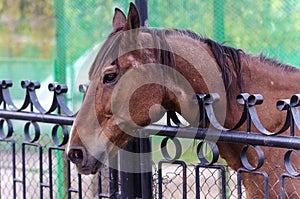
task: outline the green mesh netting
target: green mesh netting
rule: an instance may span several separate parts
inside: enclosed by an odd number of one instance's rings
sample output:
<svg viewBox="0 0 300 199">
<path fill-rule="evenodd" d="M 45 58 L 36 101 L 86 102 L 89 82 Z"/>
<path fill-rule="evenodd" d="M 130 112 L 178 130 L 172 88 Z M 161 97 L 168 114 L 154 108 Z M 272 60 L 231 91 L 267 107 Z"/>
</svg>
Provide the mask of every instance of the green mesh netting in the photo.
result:
<svg viewBox="0 0 300 199">
<path fill-rule="evenodd" d="M 22 0 L 18 1 L 4 0 L 0 2 L 0 54 L 1 78 L 21 80 L 20 69 L 14 65 L 20 61 L 14 62 L 14 60 L 26 59 L 26 66 L 30 60 L 34 60 L 30 65 L 34 68 L 38 60 L 49 60 L 45 66 L 46 70 L 42 71 L 37 68 L 36 70 L 30 68 L 31 73 L 46 73 L 35 80 L 41 81 L 56 64 L 57 70 L 54 70 L 55 79 L 67 81 L 63 77 L 74 80 L 76 71 L 72 67 L 81 56 L 98 43 L 102 42 L 111 30 L 111 24 L 114 7 L 120 7 L 126 14 L 130 1 L 114 0 L 70 0 L 66 1 L 52 0 L 39 1 L 35 0 Z M 300 65 L 299 57 L 300 47 L 300 28 L 298 24 L 300 17 L 299 11 L 300 7 L 300 1 L 296 0 L 272 1 L 242 1 L 226 0 L 204 1 L 193 0 L 189 1 L 177 0 L 158 0 L 148 1 L 149 21 L 149 27 L 170 27 L 189 29 L 203 35 L 254 54 L 262 52 L 272 57 L 276 57 L 285 62 L 295 65 Z M 71 66 L 71 70 L 65 69 Z"/>
</svg>

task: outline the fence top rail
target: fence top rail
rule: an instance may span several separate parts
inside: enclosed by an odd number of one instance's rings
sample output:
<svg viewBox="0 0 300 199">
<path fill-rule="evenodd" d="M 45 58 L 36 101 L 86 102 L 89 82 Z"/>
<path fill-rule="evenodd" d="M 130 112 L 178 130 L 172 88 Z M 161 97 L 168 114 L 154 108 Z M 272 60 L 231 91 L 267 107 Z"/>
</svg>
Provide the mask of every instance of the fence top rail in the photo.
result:
<svg viewBox="0 0 300 199">
<path fill-rule="evenodd" d="M 300 137 L 292 136 L 278 136 L 280 135 L 272 136 L 268 136 L 252 132 L 227 131 L 223 131 L 215 129 L 207 128 L 178 127 L 174 127 L 158 125 L 150 125 L 146 127 L 140 132 L 142 133 L 141 137 L 153 135 L 160 136 L 165 136 L 171 138 L 184 138 L 191 139 L 204 140 L 208 142 L 217 142 L 217 141 L 234 143 L 255 145 L 264 146 L 275 147 L 300 150 Z"/>
<path fill-rule="evenodd" d="M 0 118 L 11 119 L 15 120 L 32 121 L 45 123 L 49 123 L 63 125 L 72 125 L 74 120 L 74 117 L 67 116 L 56 114 L 47 114 L 31 112 L 23 111 L 18 112 L 9 110 L 1 110 L 0 108 Z"/>
</svg>

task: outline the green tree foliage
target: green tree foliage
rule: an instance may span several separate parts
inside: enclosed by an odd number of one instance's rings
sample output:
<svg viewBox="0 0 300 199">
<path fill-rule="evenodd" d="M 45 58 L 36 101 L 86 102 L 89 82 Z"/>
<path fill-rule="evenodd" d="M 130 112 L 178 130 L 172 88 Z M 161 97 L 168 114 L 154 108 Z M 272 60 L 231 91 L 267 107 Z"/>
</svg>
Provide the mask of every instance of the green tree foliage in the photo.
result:
<svg viewBox="0 0 300 199">
<path fill-rule="evenodd" d="M 282 1 L 261 1 L 260 3 L 256 4 L 249 0 L 235 5 L 231 2 L 226 9 L 227 13 L 231 11 L 231 15 L 226 15 L 225 21 L 226 23 L 226 37 L 228 40 L 235 41 L 241 48 L 245 48 L 251 52 L 256 53 L 263 52 L 272 56 L 277 56 L 281 60 L 300 66 L 300 61 L 299 57 L 300 51 L 300 27 L 296 24 L 300 19 L 299 8 L 300 10 L 300 1 L 290 1 L 286 0 Z M 230 27 L 236 29 L 228 32 L 227 31 Z M 229 9 L 233 7 L 235 9 Z"/>
<path fill-rule="evenodd" d="M 243 49 L 247 52 L 255 54 L 262 52 L 270 56 L 277 56 L 281 60 L 296 65 L 300 65 L 299 53 L 300 51 L 300 27 L 298 23 L 300 20 L 300 0 L 245 0 L 241 1 L 229 0 L 218 0 L 224 2 L 222 7 L 217 9 L 224 12 L 224 40 L 218 42 L 223 42 L 227 45 Z M 54 29 L 55 18 L 53 10 L 53 0 L 0 0 L 0 57 L 22 57 L 53 58 L 55 54 L 55 27 Z M 65 0 L 64 4 L 65 16 L 65 31 L 67 59 L 67 63 L 71 64 L 87 50 L 95 44 L 103 41 L 111 30 L 111 22 L 114 8 L 118 7 L 127 12 L 128 7 L 130 0 Z M 214 11 L 214 1 L 210 0 L 201 1 L 197 0 L 149 0 L 149 26 L 163 28 L 177 28 L 190 29 L 209 38 L 218 39 L 215 35 L 219 34 L 214 27 L 215 20 Z"/>
<path fill-rule="evenodd" d="M 52 5 L 52 1 L 46 0 L 0 0 L 0 57 L 17 57 L 40 58 L 49 58 L 53 56 L 54 37 L 55 31 L 53 25 L 54 21 Z"/>
<path fill-rule="evenodd" d="M 98 0 L 74 0 L 65 2 L 66 24 L 67 28 L 65 29 L 66 31 L 67 62 L 70 63 L 74 62 L 79 57 L 88 49 L 97 43 L 104 41 L 112 29 L 111 21 L 112 23 L 113 12 L 115 7 L 126 8 L 127 10 L 130 1 L 126 1 Z"/>
<path fill-rule="evenodd" d="M 300 20 L 300 0 L 268 0 L 264 1 L 258 0 L 245 0 L 241 1 L 231 0 L 217 0 L 203 1 L 193 0 L 189 1 L 179 0 L 174 1 L 170 0 L 156 0 L 154 1 L 149 1 L 149 22 L 150 26 L 157 27 L 179 28 L 190 29 L 207 37 L 217 40 L 218 29 L 213 26 L 215 18 L 214 13 L 214 1 L 223 1 L 223 7 L 218 9 L 224 11 L 224 41 L 218 41 L 227 45 L 242 49 L 253 54 L 258 54 L 262 52 L 267 55 L 272 57 L 276 57 L 285 62 L 300 66 L 300 27 L 298 23 Z"/>
</svg>

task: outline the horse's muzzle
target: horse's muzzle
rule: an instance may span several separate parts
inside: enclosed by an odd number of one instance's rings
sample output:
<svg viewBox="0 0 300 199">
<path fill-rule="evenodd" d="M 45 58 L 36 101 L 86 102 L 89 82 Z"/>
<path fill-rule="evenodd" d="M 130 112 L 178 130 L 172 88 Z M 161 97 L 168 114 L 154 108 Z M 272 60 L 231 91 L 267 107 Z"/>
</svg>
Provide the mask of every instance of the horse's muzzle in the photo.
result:
<svg viewBox="0 0 300 199">
<path fill-rule="evenodd" d="M 70 161 L 75 164 L 77 168 L 79 173 L 87 175 L 90 174 L 94 174 L 98 172 L 98 171 L 102 166 L 102 159 L 104 159 L 105 155 L 105 153 L 101 153 L 103 154 L 97 159 L 95 158 L 87 152 L 85 148 L 81 147 L 70 147 L 67 153 L 67 156 Z"/>
<path fill-rule="evenodd" d="M 86 156 L 85 149 L 84 149 L 81 147 L 73 147 L 71 148 L 70 148 L 67 155 L 70 161 L 75 164 L 77 165 L 82 163 L 84 160 L 84 156 Z"/>
</svg>

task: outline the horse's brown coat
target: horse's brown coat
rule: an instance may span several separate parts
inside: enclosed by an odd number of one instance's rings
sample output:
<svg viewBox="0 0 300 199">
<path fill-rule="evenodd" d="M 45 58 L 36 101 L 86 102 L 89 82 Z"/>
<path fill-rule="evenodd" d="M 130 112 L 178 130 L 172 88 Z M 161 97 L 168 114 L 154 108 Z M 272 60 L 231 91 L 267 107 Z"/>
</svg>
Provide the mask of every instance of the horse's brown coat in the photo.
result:
<svg viewBox="0 0 300 199">
<path fill-rule="evenodd" d="M 115 9 L 115 15 L 113 19 L 113 31 L 108 40 L 119 41 L 119 51 L 125 47 L 134 49 L 121 54 L 117 57 L 118 65 L 113 60 L 107 61 L 110 50 L 100 52 L 90 72 L 91 84 L 85 100 L 74 124 L 67 152 L 74 148 L 83 147 L 83 160 L 76 165 L 83 174 L 94 173 L 101 166 L 97 160 L 102 161 L 110 154 L 114 153 L 117 147 L 124 147 L 129 140 L 135 135 L 135 129 L 145 126 L 159 119 L 165 110 L 175 111 L 182 114 L 191 124 L 196 120 L 198 107 L 192 102 L 193 94 L 215 92 L 220 93 L 223 100 L 215 106 L 215 110 L 219 112 L 218 116 L 227 128 L 233 127 L 238 121 L 242 112 L 242 107 L 236 103 L 233 97 L 243 92 L 247 92 L 251 94 L 259 93 L 264 96 L 264 103 L 257 108 L 259 117 L 265 128 L 271 131 L 277 130 L 284 124 L 285 114 L 276 110 L 275 104 L 278 99 L 290 98 L 294 94 L 300 92 L 300 86 L 299 82 L 300 72 L 291 66 L 280 64 L 272 60 L 250 55 L 238 50 L 222 46 L 212 42 L 203 42 L 194 38 L 189 34 L 175 30 L 164 31 L 165 37 L 161 37 L 157 41 L 153 40 L 153 35 L 146 31 L 139 31 L 140 25 L 138 12 L 132 3 L 127 18 L 119 9 Z M 265 155 L 265 162 L 262 169 L 268 173 L 269 177 L 270 198 L 277 198 L 279 194 L 279 175 L 285 170 L 283 162 L 284 149 L 277 149 L 263 148 Z M 223 143 L 218 143 L 221 155 L 227 162 L 229 166 L 236 170 L 242 166 L 239 155 L 242 145 Z M 263 198 L 263 180 L 259 175 L 243 174 L 243 183 L 247 191 L 247 198 Z M 286 184 L 286 195 L 290 198 L 296 198 L 300 196 L 300 189 L 297 180 Z M 153 43 L 160 42 L 164 38 L 172 52 L 164 57 L 153 47 Z M 172 69 L 154 71 L 151 64 L 162 63 L 168 65 Z M 149 83 L 137 88 L 128 96 L 130 88 L 134 87 L 136 82 L 148 81 L 149 78 Z M 192 94 L 187 87 L 182 85 L 181 76 L 185 78 L 193 90 Z M 108 74 L 114 74 L 118 77 L 112 82 L 105 82 Z M 117 34 L 122 34 L 129 31 L 125 40 L 114 38 Z M 250 161 L 255 162 L 257 157 L 250 151 L 249 156 Z M 217 45 L 218 50 L 225 49 L 221 53 L 213 52 L 213 45 Z M 151 78 L 156 78 L 157 83 L 151 82 Z M 134 78 L 124 80 L 127 75 Z M 238 130 L 245 131 L 245 125 Z M 217 61 L 217 56 L 223 57 Z M 252 131 L 257 131 L 253 126 Z M 124 102 L 128 102 L 128 107 Z"/>
</svg>

